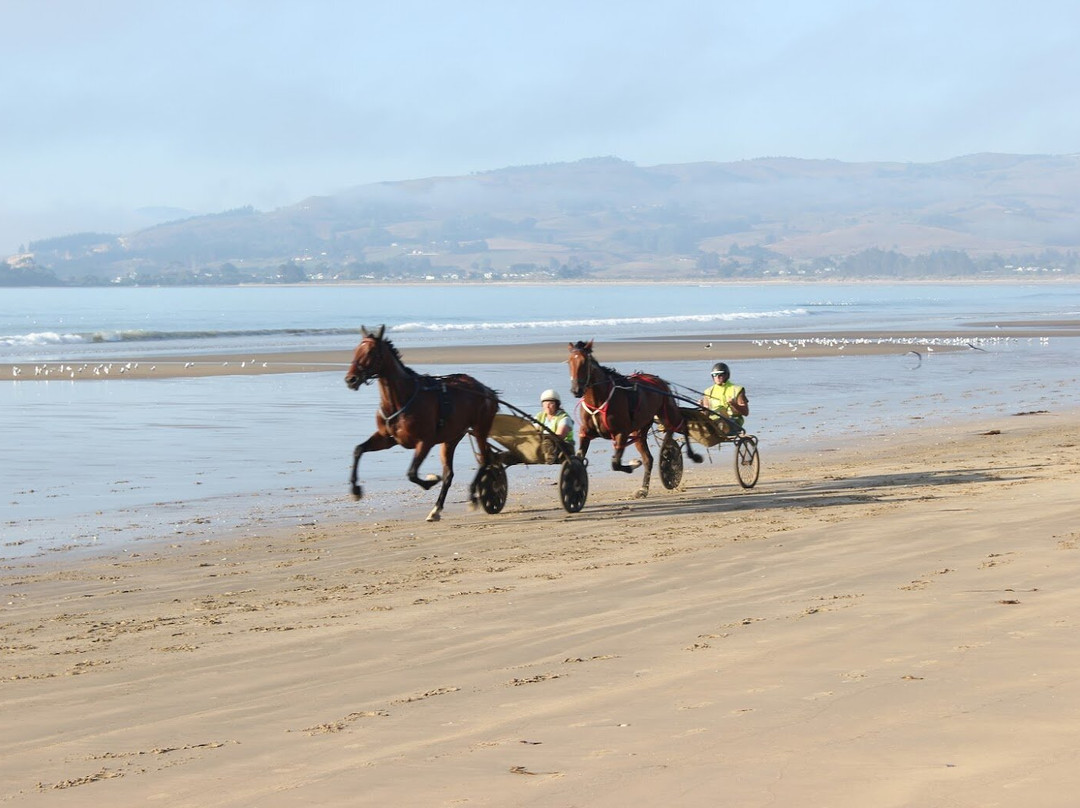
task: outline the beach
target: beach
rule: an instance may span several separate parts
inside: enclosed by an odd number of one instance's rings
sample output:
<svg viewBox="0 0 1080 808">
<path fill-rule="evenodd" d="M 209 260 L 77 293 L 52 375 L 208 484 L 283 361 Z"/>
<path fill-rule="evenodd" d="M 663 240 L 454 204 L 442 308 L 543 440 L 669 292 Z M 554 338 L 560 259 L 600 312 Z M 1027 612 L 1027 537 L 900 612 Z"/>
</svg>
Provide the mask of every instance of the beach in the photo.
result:
<svg viewBox="0 0 1080 808">
<path fill-rule="evenodd" d="M 568 297 L 559 287 L 528 289 L 531 313 L 522 315 L 521 290 L 423 289 L 24 290 L 4 310 L 0 398 L 0 551 L 0 805 L 233 806 L 913 806 L 1072 805 L 1075 781 L 1077 554 L 1075 499 L 1080 423 L 1076 406 L 1078 301 L 1074 286 L 957 286 L 598 288 Z M 749 492 L 736 485 L 730 446 L 708 450 L 703 465 L 686 464 L 682 487 L 633 498 L 641 477 L 611 472 L 606 440 L 589 449 L 589 500 L 577 515 L 562 510 L 552 466 L 510 467 L 507 507 L 496 516 L 469 510 L 464 495 L 477 459 L 463 444 L 442 522 L 424 522 L 436 494 L 405 482 L 409 452 L 400 448 L 363 457 L 361 501 L 347 495 L 352 448 L 371 434 L 379 402 L 375 385 L 348 391 L 343 379 L 358 337 L 356 322 L 386 329 L 408 365 L 425 374 L 469 372 L 527 412 L 545 387 L 568 393 L 567 340 L 596 338 L 596 359 L 621 371 L 655 371 L 687 398 L 699 395 L 714 361 L 730 361 L 752 404 L 748 428 L 761 439 L 761 481 Z"/>
<path fill-rule="evenodd" d="M 580 514 L 564 513 L 550 484 L 516 492 L 501 515 L 453 509 L 437 524 L 424 523 L 422 509 L 228 536 L 208 525 L 203 536 L 135 543 L 95 556 L 55 555 L 7 563 L 0 593 L 3 654 L 0 802 L 19 805 L 322 806 L 915 806 L 1072 805 L 1080 779 L 1077 748 L 1080 537 L 1075 518 L 1080 412 L 1018 410 L 1012 416 L 934 426 L 821 452 L 764 460 L 759 486 L 747 493 L 735 485 L 729 461 L 687 467 L 682 489 L 633 500 L 634 479 L 594 467 L 589 502 Z"/>
<path fill-rule="evenodd" d="M 0 377 L 29 381 L 69 380 L 80 381 L 123 379 L 184 378 L 319 372 L 340 368 L 343 375 L 352 357 L 352 349 L 238 354 L 192 354 L 181 356 L 130 358 L 124 357 L 94 362 L 72 359 L 45 362 L 0 364 Z M 686 340 L 646 340 L 604 343 L 602 349 L 605 361 L 636 361 L 645 362 L 691 360 L 712 361 L 714 355 L 732 359 L 767 358 L 773 349 L 779 354 L 779 344 L 771 349 L 748 338 L 716 335 Z M 431 365 L 476 364 L 523 364 L 560 362 L 566 359 L 568 342 L 497 345 L 410 347 L 402 352 L 406 363 Z M 902 352 L 899 335 L 888 335 L 881 341 L 841 343 L 832 338 L 826 341 L 816 335 L 796 334 L 783 339 L 795 345 L 807 357 L 835 356 L 846 350 L 851 355 L 878 355 Z M 944 346 L 942 350 L 956 350 L 956 346 Z M 926 338 L 911 345 L 925 345 Z"/>
<path fill-rule="evenodd" d="M 1007 341 L 1080 336 L 1080 320 L 1065 320 L 1043 325 L 1025 323 L 1005 328 L 983 326 L 964 330 L 961 335 L 945 330 L 831 330 L 828 334 L 806 331 L 786 333 L 706 333 L 687 338 L 675 336 L 613 340 L 598 343 L 597 351 L 606 362 L 650 362 L 767 359 L 793 352 L 804 358 L 898 355 L 908 352 L 966 350 Z M 22 381 L 148 379 L 325 372 L 339 367 L 343 373 L 352 357 L 352 347 L 338 350 L 250 351 L 243 353 L 192 353 L 181 355 L 114 356 L 106 360 L 63 358 L 46 361 L 0 363 L 0 378 Z M 567 355 L 568 342 L 531 342 L 527 343 L 424 346 L 411 346 L 402 351 L 406 363 L 429 365 L 478 364 L 521 364 L 563 362 Z"/>
</svg>

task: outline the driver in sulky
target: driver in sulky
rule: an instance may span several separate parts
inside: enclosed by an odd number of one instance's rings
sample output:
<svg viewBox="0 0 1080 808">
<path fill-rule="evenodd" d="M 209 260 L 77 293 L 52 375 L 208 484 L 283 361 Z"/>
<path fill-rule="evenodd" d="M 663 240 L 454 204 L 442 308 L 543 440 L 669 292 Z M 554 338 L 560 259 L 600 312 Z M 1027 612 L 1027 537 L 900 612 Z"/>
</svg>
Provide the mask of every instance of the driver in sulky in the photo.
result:
<svg viewBox="0 0 1080 808">
<path fill-rule="evenodd" d="M 540 395 L 541 411 L 535 415 L 535 420 L 547 429 L 542 431 L 541 453 L 548 464 L 558 463 L 573 454 L 574 446 L 573 421 L 561 406 L 561 398 L 555 389 L 547 389 Z M 563 452 L 553 441 L 561 441 Z"/>
<path fill-rule="evenodd" d="M 730 368 L 725 362 L 717 362 L 712 369 L 711 375 L 713 384 L 705 390 L 699 404 L 712 412 L 730 419 L 741 425 L 749 414 L 749 405 L 745 390 L 741 385 L 734 384 L 730 380 Z"/>
</svg>

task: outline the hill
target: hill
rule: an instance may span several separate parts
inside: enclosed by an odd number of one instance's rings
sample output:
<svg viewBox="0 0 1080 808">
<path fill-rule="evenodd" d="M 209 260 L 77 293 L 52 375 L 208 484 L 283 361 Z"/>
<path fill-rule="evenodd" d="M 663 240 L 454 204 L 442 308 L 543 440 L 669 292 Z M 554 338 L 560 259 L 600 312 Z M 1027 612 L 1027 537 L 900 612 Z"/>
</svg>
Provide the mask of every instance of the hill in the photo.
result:
<svg viewBox="0 0 1080 808">
<path fill-rule="evenodd" d="M 268 212 L 248 208 L 183 219 L 123 235 L 81 234 L 31 243 L 34 263 L 66 281 L 229 283 L 252 279 L 284 281 L 412 277 L 476 278 L 538 276 L 646 279 L 661 277 L 755 277 L 800 274 L 848 276 L 922 274 L 962 275 L 1049 261 L 1075 272 L 1080 241 L 1080 156 L 978 154 L 930 164 L 845 162 L 774 157 L 728 163 L 699 163 L 641 167 L 616 158 L 595 158 L 568 163 L 513 167 L 469 175 L 366 185 Z"/>
</svg>

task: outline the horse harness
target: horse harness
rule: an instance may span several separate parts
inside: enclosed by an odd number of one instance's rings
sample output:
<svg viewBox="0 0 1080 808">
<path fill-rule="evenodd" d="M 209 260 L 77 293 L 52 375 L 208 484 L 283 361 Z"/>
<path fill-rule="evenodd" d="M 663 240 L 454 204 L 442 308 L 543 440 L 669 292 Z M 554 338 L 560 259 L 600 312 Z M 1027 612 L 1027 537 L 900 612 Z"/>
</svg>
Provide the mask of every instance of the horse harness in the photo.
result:
<svg viewBox="0 0 1080 808">
<path fill-rule="evenodd" d="M 452 406 L 448 387 L 444 379 L 423 375 L 416 374 L 414 378 L 415 386 L 412 395 L 399 409 L 390 414 L 385 413 L 380 406 L 379 413 L 389 430 L 393 421 L 403 415 L 415 401 L 421 392 L 428 392 L 437 391 L 438 397 L 436 431 L 444 427 Z"/>
<path fill-rule="evenodd" d="M 588 417 L 594 430 L 599 434 L 613 436 L 608 419 L 608 412 L 609 406 L 617 390 L 622 390 L 627 394 L 629 418 L 632 424 L 639 400 L 640 375 L 634 374 L 628 378 L 619 376 L 619 380 L 630 381 L 634 383 L 627 385 L 620 385 L 614 379 L 608 378 L 611 383 L 611 389 L 606 399 L 597 407 L 590 407 L 582 398 L 579 404 L 583 413 Z M 586 387 L 595 386 L 589 383 L 592 375 L 594 361 L 590 355 L 589 360 L 589 375 L 586 381 Z"/>
</svg>

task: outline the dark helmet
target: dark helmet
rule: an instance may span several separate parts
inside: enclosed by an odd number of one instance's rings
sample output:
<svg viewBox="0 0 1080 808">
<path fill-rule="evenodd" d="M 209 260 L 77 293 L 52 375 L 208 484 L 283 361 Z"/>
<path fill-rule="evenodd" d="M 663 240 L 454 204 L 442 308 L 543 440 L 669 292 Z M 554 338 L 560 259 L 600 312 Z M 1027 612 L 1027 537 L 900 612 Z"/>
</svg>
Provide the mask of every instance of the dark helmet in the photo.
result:
<svg viewBox="0 0 1080 808">
<path fill-rule="evenodd" d="M 723 374 L 730 377 L 730 371 L 729 367 L 726 363 L 722 362 L 718 362 L 712 366 L 712 375 Z"/>
</svg>

